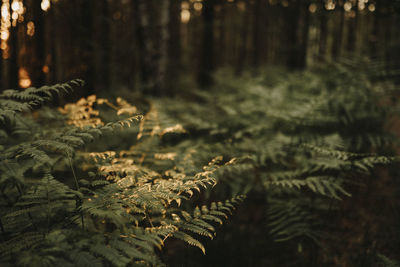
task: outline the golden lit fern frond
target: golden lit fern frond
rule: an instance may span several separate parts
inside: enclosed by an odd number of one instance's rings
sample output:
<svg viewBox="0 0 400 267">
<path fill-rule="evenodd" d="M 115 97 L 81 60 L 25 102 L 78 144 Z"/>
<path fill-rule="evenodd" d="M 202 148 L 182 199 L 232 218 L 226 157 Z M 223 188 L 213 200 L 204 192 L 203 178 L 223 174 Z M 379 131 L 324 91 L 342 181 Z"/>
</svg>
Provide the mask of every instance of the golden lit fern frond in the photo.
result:
<svg viewBox="0 0 400 267">
<path fill-rule="evenodd" d="M 205 249 L 202 243 L 196 239 L 190 234 L 188 232 L 207 237 L 211 239 L 215 236 L 215 227 L 211 224 L 215 222 L 222 224 L 224 219 L 228 218 L 237 205 L 245 199 L 245 196 L 241 195 L 225 201 L 223 202 L 213 202 L 209 205 L 204 205 L 200 207 L 197 206 L 191 214 L 185 211 L 181 211 L 179 216 L 176 212 L 171 214 L 171 224 L 178 228 L 172 235 L 174 237 L 180 239 L 192 246 L 198 247 L 205 254 Z"/>
<path fill-rule="evenodd" d="M 160 132 L 161 128 L 160 123 L 158 110 L 154 103 L 153 102 L 150 106 L 149 110 L 144 117 L 139 126 L 139 132 L 136 139 L 140 139 L 145 136 L 152 136 L 156 135 Z"/>
<path fill-rule="evenodd" d="M 186 131 L 181 124 L 175 123 L 161 113 L 160 114 L 160 109 L 159 103 L 153 102 L 150 104 L 150 108 L 148 112 L 144 117 L 140 125 L 139 130 L 137 137 L 138 140 L 145 136 L 162 136 L 169 133 L 185 133 Z"/>
</svg>

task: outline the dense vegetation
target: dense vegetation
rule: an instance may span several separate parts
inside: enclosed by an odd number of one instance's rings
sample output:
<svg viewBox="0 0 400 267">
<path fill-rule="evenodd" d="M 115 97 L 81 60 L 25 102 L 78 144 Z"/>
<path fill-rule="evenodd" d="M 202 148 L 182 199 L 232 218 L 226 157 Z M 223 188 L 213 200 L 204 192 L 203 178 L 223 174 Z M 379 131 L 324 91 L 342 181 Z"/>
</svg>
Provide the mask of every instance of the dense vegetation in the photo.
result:
<svg viewBox="0 0 400 267">
<path fill-rule="evenodd" d="M 67 83 L 22 90 L 5 90 L 0 95 L 0 169 L 1 207 L 0 222 L 1 234 L 0 257 L 3 266 L 137 266 L 212 266 L 324 266 L 331 265 L 354 266 L 396 266 L 400 234 L 398 228 L 398 192 L 396 146 L 395 127 L 398 111 L 395 86 L 375 71 L 358 66 L 359 71 L 348 74 L 351 67 L 342 64 L 293 73 L 270 68 L 257 77 L 234 78 L 228 71 L 216 74 L 216 86 L 208 91 L 189 91 L 176 98 L 154 99 L 131 93 L 113 100 L 91 96 L 57 107 L 63 100 L 59 97 L 83 85 L 82 80 L 73 80 Z"/>
</svg>

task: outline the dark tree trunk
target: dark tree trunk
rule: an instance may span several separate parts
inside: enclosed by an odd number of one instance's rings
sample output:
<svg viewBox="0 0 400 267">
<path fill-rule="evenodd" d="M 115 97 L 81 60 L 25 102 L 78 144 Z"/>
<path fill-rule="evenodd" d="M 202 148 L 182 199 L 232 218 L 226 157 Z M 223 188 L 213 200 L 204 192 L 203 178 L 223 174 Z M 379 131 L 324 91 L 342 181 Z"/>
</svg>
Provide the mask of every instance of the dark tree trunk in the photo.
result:
<svg viewBox="0 0 400 267">
<path fill-rule="evenodd" d="M 218 35 L 218 45 L 215 45 L 216 47 L 214 55 L 215 59 L 214 58 L 215 66 L 213 67 L 217 68 L 224 65 L 226 61 L 228 55 L 227 54 L 227 42 L 226 44 L 227 32 L 226 28 L 227 20 L 227 15 L 226 17 L 227 10 L 226 6 L 224 4 L 220 4 L 218 9 L 218 13 L 215 14 L 215 18 L 217 18 L 218 23 L 216 23 L 218 26 L 217 34 L 215 35 Z M 216 40 L 215 43 L 217 43 Z"/>
<path fill-rule="evenodd" d="M 43 15 L 43 21 L 44 27 L 43 25 L 44 35 L 44 61 L 45 69 L 43 69 L 44 81 L 45 84 L 49 84 L 53 83 L 52 78 L 53 69 L 54 47 L 52 37 L 52 27 L 53 27 L 51 18 L 52 18 L 53 11 L 54 7 L 47 12 L 47 13 Z"/>
<path fill-rule="evenodd" d="M 307 48 L 308 41 L 309 21 L 309 15 L 307 1 L 305 0 L 296 0 L 290 2 L 288 7 L 286 9 L 286 17 L 285 26 L 287 34 L 286 43 L 287 54 L 286 65 L 288 68 L 293 70 L 305 68 L 306 64 Z"/>
<path fill-rule="evenodd" d="M 94 30 L 93 21 L 93 16 L 95 15 L 93 12 L 93 2 L 90 0 L 80 0 L 82 9 L 81 12 L 81 34 L 77 40 L 79 40 L 79 44 L 77 46 L 81 45 L 80 50 L 81 56 L 80 60 L 86 64 L 83 74 L 86 83 L 84 95 L 95 93 L 94 88 L 94 75 L 95 75 L 93 67 L 91 65 L 93 61 L 93 28 Z"/>
<path fill-rule="evenodd" d="M 270 55 L 270 51 L 272 47 L 272 43 L 273 37 L 272 39 L 271 21 L 272 23 L 271 16 L 272 12 L 271 11 L 271 7 L 269 3 L 269 1 L 264 1 L 263 3 L 264 9 L 263 7 L 262 19 L 263 17 L 262 23 L 263 27 L 261 27 L 261 33 L 264 37 L 263 42 L 263 56 L 264 64 L 268 64 L 270 61 L 271 56 Z"/>
<path fill-rule="evenodd" d="M 42 86 L 45 82 L 45 75 L 43 71 L 43 67 L 45 64 L 45 40 L 44 35 L 45 31 L 44 24 L 44 13 L 41 9 L 40 2 L 36 1 L 32 1 L 32 13 L 33 21 L 35 24 L 35 35 L 33 36 L 34 50 L 34 54 L 31 75 L 32 84 L 35 86 Z"/>
<path fill-rule="evenodd" d="M 52 36 L 54 53 L 53 54 L 53 62 L 54 78 L 53 82 L 60 82 L 64 81 L 65 77 L 65 70 L 64 66 L 65 66 L 64 60 L 63 49 L 63 35 L 62 31 L 63 27 L 59 21 L 60 13 L 61 13 L 59 5 L 55 5 L 51 8 L 52 12 L 52 25 L 54 25 L 52 28 Z"/>
<path fill-rule="evenodd" d="M 345 13 L 344 12 L 343 1 L 340 1 L 339 4 L 338 8 L 339 12 L 339 21 L 338 25 L 335 25 L 336 27 L 333 44 L 332 51 L 332 55 L 333 59 L 337 61 L 341 56 L 342 42 L 343 38 L 344 24 L 344 17 Z"/>
<path fill-rule="evenodd" d="M 148 11 L 146 3 L 146 0 L 134 0 L 135 6 L 136 16 L 138 20 L 137 25 L 138 45 L 141 52 L 140 57 L 141 80 L 142 82 L 143 92 L 153 93 L 154 85 L 152 81 L 151 77 L 154 72 L 153 61 L 153 56 L 154 52 L 152 38 L 151 40 L 149 21 Z"/>
<path fill-rule="evenodd" d="M 93 4 L 93 10 L 95 15 L 93 17 L 93 36 L 92 40 L 93 48 L 93 81 L 94 91 L 104 91 L 108 89 L 110 85 L 109 77 L 110 61 L 109 57 L 110 51 L 110 43 L 109 36 L 110 32 L 109 25 L 109 9 L 107 0 L 96 0 Z"/>
<path fill-rule="evenodd" d="M 162 95 L 166 94 L 167 82 L 168 52 L 169 31 L 170 1 L 157 1 L 157 9 L 152 8 L 152 1 L 146 0 L 134 0 L 135 5 L 136 15 L 138 18 L 137 24 L 138 42 L 140 50 L 141 75 L 144 91 L 146 93 L 153 95 Z"/>
<path fill-rule="evenodd" d="M 252 47 L 252 66 L 255 72 L 256 72 L 260 65 L 260 59 L 261 51 L 260 45 L 261 47 L 261 40 L 260 23 L 261 14 L 262 6 L 261 7 L 262 1 L 260 0 L 255 0 L 253 8 L 253 26 Z M 264 25 L 263 30 L 265 30 L 265 26 Z"/>
<path fill-rule="evenodd" d="M 310 18 L 307 1 L 303 1 L 301 7 L 303 19 L 302 20 L 303 22 L 301 30 L 301 43 L 299 51 L 298 66 L 298 68 L 303 69 L 306 67 L 307 61 L 308 40 L 309 38 L 309 30 Z"/>
<path fill-rule="evenodd" d="M 165 95 L 167 90 L 166 86 L 168 61 L 168 52 L 169 30 L 169 22 L 170 0 L 164 0 L 159 3 L 160 12 L 159 16 L 160 20 L 158 26 L 158 49 L 157 47 L 158 52 L 156 66 L 155 80 L 155 84 L 154 93 L 161 95 Z"/>
<path fill-rule="evenodd" d="M 325 9 L 321 10 L 320 18 L 320 22 L 319 43 L 319 61 L 324 62 L 325 62 L 326 56 L 327 38 L 328 34 L 327 23 L 327 15 Z"/>
<path fill-rule="evenodd" d="M 198 75 L 198 83 L 201 88 L 205 88 L 212 85 L 213 81 L 212 74 L 213 69 L 214 71 L 214 0 L 203 0 L 203 6 L 202 15 L 203 19 L 202 42 L 200 55 L 201 55 L 200 63 L 200 67 Z"/>
<path fill-rule="evenodd" d="M 299 9 L 299 5 L 298 1 L 291 1 L 286 9 L 285 31 L 287 35 L 286 36 L 286 45 L 285 43 L 287 53 L 286 64 L 289 69 L 299 69 L 298 62 L 298 48 L 299 44 L 298 39 L 298 25 L 300 17 Z"/>
<path fill-rule="evenodd" d="M 8 87 L 11 88 L 17 88 L 19 87 L 18 82 L 18 76 L 19 72 L 18 67 L 18 23 L 15 27 L 13 26 L 10 27 L 10 32 L 9 43 L 11 51 L 10 56 L 7 60 L 9 63 L 9 76 Z"/>
<path fill-rule="evenodd" d="M 355 15 L 354 16 L 349 18 L 348 27 L 347 50 L 348 52 L 353 53 L 355 52 L 356 48 L 357 37 L 358 11 L 358 4 L 354 5 L 351 12 Z M 355 2 L 358 3 L 358 0 Z"/>
<path fill-rule="evenodd" d="M 242 74 L 245 65 L 247 53 L 247 49 L 248 35 L 249 30 L 248 27 L 250 23 L 250 13 L 248 0 L 245 0 L 245 8 L 243 17 L 243 21 L 241 25 L 240 32 L 239 44 L 238 51 L 237 61 L 235 65 L 235 74 L 238 75 Z"/>
<path fill-rule="evenodd" d="M 180 1 L 170 0 L 169 21 L 169 32 L 170 36 L 168 43 L 168 59 L 167 82 L 167 94 L 174 94 L 174 91 L 178 84 L 179 76 L 182 66 L 181 47 L 180 18 Z"/>
</svg>

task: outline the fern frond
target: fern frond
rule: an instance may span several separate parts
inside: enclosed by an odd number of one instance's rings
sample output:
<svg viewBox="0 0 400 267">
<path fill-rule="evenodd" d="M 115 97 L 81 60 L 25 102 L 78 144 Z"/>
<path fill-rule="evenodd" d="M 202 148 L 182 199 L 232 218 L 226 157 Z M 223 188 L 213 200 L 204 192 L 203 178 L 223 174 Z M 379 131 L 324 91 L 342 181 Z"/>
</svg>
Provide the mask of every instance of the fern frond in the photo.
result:
<svg viewBox="0 0 400 267">
<path fill-rule="evenodd" d="M 18 253 L 22 250 L 34 247 L 39 245 L 43 243 L 44 239 L 44 238 L 43 234 L 36 232 L 28 232 L 23 235 L 20 235 L 13 238 L 0 244 L 0 258 L 4 258 L 14 253 Z"/>
<path fill-rule="evenodd" d="M 189 235 L 183 232 L 178 231 L 173 234 L 173 237 L 177 238 L 187 243 L 192 246 L 198 247 L 203 253 L 204 255 L 205 253 L 205 248 L 200 242 Z"/>
</svg>

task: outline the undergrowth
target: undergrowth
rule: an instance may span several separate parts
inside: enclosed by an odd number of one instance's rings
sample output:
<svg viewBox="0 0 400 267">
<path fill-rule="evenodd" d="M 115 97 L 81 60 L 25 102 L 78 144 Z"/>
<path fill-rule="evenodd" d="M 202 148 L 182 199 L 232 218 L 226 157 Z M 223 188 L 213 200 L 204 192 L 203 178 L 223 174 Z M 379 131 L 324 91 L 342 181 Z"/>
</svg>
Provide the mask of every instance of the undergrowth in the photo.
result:
<svg viewBox="0 0 400 267">
<path fill-rule="evenodd" d="M 162 265 L 159 252 L 167 238 L 175 238 L 197 247 L 205 254 L 205 249 L 198 236 L 213 238 L 216 230 L 215 225 L 222 224 L 244 197 L 240 195 L 224 200 L 212 202 L 197 206 L 187 204 L 188 200 L 203 190 L 208 190 L 216 184 L 215 173 L 219 168 L 234 162 L 222 162 L 222 157 L 214 157 L 204 166 L 194 165 L 190 160 L 191 152 L 181 155 L 168 151 L 160 146 L 161 139 L 165 134 L 184 132 L 180 125 L 169 125 L 159 120 L 156 111 L 150 110 L 144 119 L 131 104 L 119 97 L 115 103 L 92 96 L 82 99 L 74 104 L 68 104 L 57 111 L 41 107 L 58 95 L 82 84 L 81 80 L 74 80 L 68 83 L 27 89 L 23 91 L 7 90 L 0 95 L 1 146 L 0 167 L 2 171 L 0 183 L 2 201 L 0 222 L 2 237 L 0 252 L 1 261 L 6 265 L 15 266 L 92 266 Z M 132 124 L 136 124 L 137 132 L 131 132 L 132 145 L 119 150 L 90 152 L 84 147 L 91 143 L 101 143 L 103 139 L 113 138 Z M 105 117 L 119 118 L 111 122 L 105 122 L 100 110 L 103 105 L 112 111 L 104 111 Z"/>
<path fill-rule="evenodd" d="M 347 202 L 373 179 L 380 180 L 379 166 L 394 165 L 398 160 L 393 149 L 398 140 L 388 131 L 388 120 L 396 116 L 397 108 L 391 97 L 395 95 L 388 83 L 372 82 L 368 69 L 349 74 L 351 66 L 333 65 L 326 68 L 290 74 L 273 69 L 258 77 L 234 78 L 224 71 L 219 74 L 215 90 L 189 92 L 180 98 L 146 99 L 128 95 L 113 101 L 93 95 L 57 109 L 46 107 L 55 98 L 83 84 L 78 79 L 64 84 L 27 89 L 23 91 L 8 90 L 0 94 L 0 192 L 2 200 L 0 219 L 1 236 L 0 253 L 1 262 L 7 266 L 52 266 L 57 263 L 68 266 L 144 266 L 175 265 L 200 266 L 197 256 L 185 261 L 170 256 L 163 253 L 174 240 L 182 240 L 205 254 L 208 242 L 205 238 L 214 239 L 218 225 L 223 224 L 246 197 L 247 208 L 256 204 L 262 207 L 261 216 L 255 216 L 263 229 L 259 240 L 273 240 L 294 249 L 284 261 L 267 260 L 269 265 L 315 266 L 344 264 L 370 266 L 377 264 L 395 264 L 394 255 L 378 244 L 368 246 L 353 258 L 337 258 L 337 237 L 342 231 L 343 218 L 340 213 Z M 225 259 L 221 264 L 240 265 L 232 259 Z M 272 247 L 282 247 L 268 241 L 260 243 Z M 249 216 L 245 213 L 234 216 Z"/>
<path fill-rule="evenodd" d="M 398 138 L 389 131 L 398 113 L 395 100 L 397 89 L 385 79 L 380 83 L 370 81 L 376 74 L 374 69 L 350 64 L 337 64 L 291 74 L 275 69 L 268 69 L 263 76 L 235 78 L 228 72 L 223 71 L 217 75 L 216 90 L 209 92 L 195 92 L 185 97 L 194 100 L 188 105 L 184 100 L 162 99 L 160 104 L 166 113 L 182 123 L 195 139 L 196 148 L 204 158 L 209 155 L 235 156 L 241 159 L 238 163 L 220 171 L 218 177 L 218 186 L 212 193 L 217 196 L 229 194 L 247 194 L 254 207 L 264 204 L 264 209 L 257 222 L 246 221 L 253 226 L 261 224 L 265 226 L 263 239 L 284 242 L 292 248 L 290 256 L 279 262 L 272 259 L 280 251 L 264 247 L 280 247 L 268 241 L 263 242 L 264 249 L 255 245 L 260 254 L 269 252 L 267 263 L 272 266 L 319 266 L 323 265 L 374 266 L 384 253 L 389 253 L 391 257 L 397 257 L 393 249 L 388 250 L 387 240 L 376 240 L 367 246 L 363 243 L 384 231 L 391 231 L 391 235 L 399 237 L 399 232 L 393 223 L 389 227 L 381 226 L 381 216 L 369 218 L 361 217 L 353 219 L 354 229 L 346 230 L 349 226 L 343 224 L 354 211 L 362 211 L 364 207 L 346 208 L 355 204 L 365 187 L 368 192 L 380 189 L 373 187 L 372 183 L 385 184 L 388 179 L 382 170 L 399 162 L 394 149 L 398 144 Z M 361 247 L 349 255 L 346 248 L 354 246 Z M 229 264 L 234 265 L 243 260 L 235 256 Z M 252 253 L 251 249 L 247 250 L 238 245 L 237 249 L 244 250 L 244 255 Z M 384 197 L 395 198 L 398 192 L 394 191 Z M 348 240 L 337 240 L 338 236 L 345 233 Z M 241 264 L 266 264 L 265 262 L 245 263 Z M 352 193 L 356 193 L 356 199 L 352 203 Z M 389 246 L 396 246 L 396 237 Z M 360 235 L 359 241 L 349 241 Z M 395 178 L 391 180 L 391 185 L 396 186 Z M 366 220 L 359 228 L 359 220 Z M 252 236 L 245 230 L 243 235 Z M 377 213 L 384 207 L 377 207 Z M 374 233 L 367 227 L 376 229 Z"/>
</svg>

